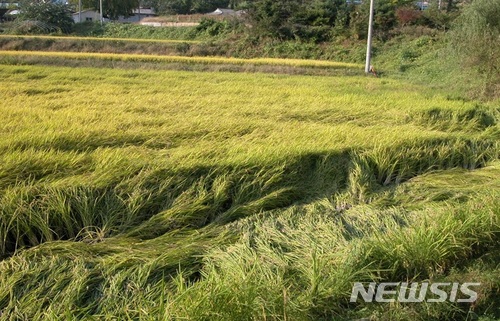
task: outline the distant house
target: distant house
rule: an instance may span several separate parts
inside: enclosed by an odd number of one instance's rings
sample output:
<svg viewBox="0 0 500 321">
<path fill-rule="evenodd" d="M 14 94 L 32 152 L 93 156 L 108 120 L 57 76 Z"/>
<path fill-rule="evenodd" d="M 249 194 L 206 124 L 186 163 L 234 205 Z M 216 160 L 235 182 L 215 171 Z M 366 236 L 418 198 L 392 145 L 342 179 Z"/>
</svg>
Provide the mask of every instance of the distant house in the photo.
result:
<svg viewBox="0 0 500 321">
<path fill-rule="evenodd" d="M 142 8 L 142 7 L 133 10 L 134 15 L 138 15 L 140 14 L 142 16 L 149 17 L 156 16 L 156 13 L 153 8 Z"/>
<path fill-rule="evenodd" d="M 16 16 L 20 14 L 21 13 L 19 9 L 10 9 L 12 10 L 8 10 L 6 13 L 6 15 Z"/>
<path fill-rule="evenodd" d="M 231 16 L 240 16 L 244 14 L 245 12 L 242 10 L 238 10 L 238 11 L 230 9 L 223 9 L 217 8 L 214 12 L 208 13 L 205 15 L 216 16 L 228 17 Z"/>
<path fill-rule="evenodd" d="M 156 16 L 154 10 L 150 8 L 139 8 L 133 10 L 133 15 L 129 17 L 125 17 L 121 16 L 115 21 L 118 22 L 127 23 L 138 22 L 145 18 L 150 17 Z M 80 13 L 78 12 L 73 13 L 73 19 L 76 23 L 80 22 L 84 22 L 100 21 L 100 13 L 94 10 L 88 9 L 90 10 L 83 10 L 81 13 L 81 21 L 80 20 Z M 105 18 L 106 23 L 110 19 Z"/>
<path fill-rule="evenodd" d="M 87 10 L 82 10 L 81 13 L 81 22 L 80 19 L 80 12 L 73 13 L 72 17 L 75 23 L 84 22 L 96 22 L 100 21 L 101 15 L 100 17 L 100 13 L 94 10 L 89 9 Z"/>
<path fill-rule="evenodd" d="M 6 13 L 2 16 L 1 20 L 4 21 L 13 21 L 19 16 L 20 12 L 20 10 L 16 9 L 12 9 L 5 12 Z"/>
<path fill-rule="evenodd" d="M 16 2 L 2 2 L 4 1 L 0 2 L 0 21 L 7 20 L 11 20 L 15 18 L 19 12 L 18 10 L 13 10 L 19 7 L 19 4 Z"/>
<path fill-rule="evenodd" d="M 429 2 L 425 1 L 419 1 L 415 3 L 417 7 L 421 10 L 425 10 L 429 8 Z"/>
<path fill-rule="evenodd" d="M 128 17 L 119 17 L 117 21 L 126 23 L 139 22 L 143 19 L 146 18 L 153 17 L 157 16 L 153 8 L 138 8 L 133 10 L 133 15 Z"/>
</svg>

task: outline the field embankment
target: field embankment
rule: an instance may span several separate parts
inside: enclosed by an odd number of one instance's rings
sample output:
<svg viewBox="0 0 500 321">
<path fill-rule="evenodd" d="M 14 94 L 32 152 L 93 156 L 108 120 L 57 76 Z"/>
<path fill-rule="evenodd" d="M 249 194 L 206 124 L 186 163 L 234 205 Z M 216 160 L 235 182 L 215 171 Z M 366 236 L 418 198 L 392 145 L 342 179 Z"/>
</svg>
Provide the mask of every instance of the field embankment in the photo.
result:
<svg viewBox="0 0 500 321">
<path fill-rule="evenodd" d="M 210 44 L 202 44 L 201 41 L 193 40 L 140 39 L 126 38 L 79 37 L 73 36 L 44 36 L 0 35 L 0 50 L 9 51 L 36 51 L 94 53 L 139 54 L 166 55 L 194 55 L 213 52 Z"/>
<path fill-rule="evenodd" d="M 252 319 L 323 320 L 371 317 L 381 320 L 449 320 L 466 319 L 468 315 L 498 316 L 496 299 L 500 289 L 498 263 L 500 216 L 498 209 L 499 112 L 497 104 L 458 100 L 402 81 L 365 77 L 294 76 L 257 73 L 219 73 L 23 65 L 9 64 L 8 55 L 38 55 L 34 53 L 10 52 L 3 56 L 0 110 L 3 117 L 0 133 L 0 252 L 0 317 L 37 320 L 67 318 L 132 319 L 248 320 Z M 348 303 L 352 282 L 394 280 L 457 280 L 464 282 L 472 278 L 483 284 L 480 301 L 474 306 L 447 302 L 428 307 L 421 305 L 384 306 Z M 226 60 L 239 64 L 274 64 L 274 60 Z M 37 53 L 74 59 L 88 59 L 73 53 Z M 207 64 L 222 58 L 196 58 Z M 112 60 L 119 55 L 92 54 Z"/>
<path fill-rule="evenodd" d="M 142 68 L 195 70 L 256 71 L 295 74 L 342 74 L 346 75 L 361 74 L 362 66 L 358 64 L 327 61 L 320 60 L 262 58 L 245 59 L 241 58 L 211 57 L 196 57 L 165 55 L 130 54 L 82 52 L 38 51 L 7 50 L 9 51 L 0 51 L 0 60 L 12 64 L 41 64 L 67 66 L 73 65 L 78 66 L 103 67 Z"/>
<path fill-rule="evenodd" d="M 17 39 L 52 40 L 78 40 L 83 41 L 87 40 L 91 41 L 114 42 L 126 42 L 151 43 L 169 43 L 167 44 L 176 43 L 199 43 L 202 41 L 196 40 L 188 40 L 166 39 L 153 39 L 135 38 L 131 38 L 95 37 L 68 36 L 34 35 L 8 35 L 0 34 L 0 39 Z"/>
</svg>

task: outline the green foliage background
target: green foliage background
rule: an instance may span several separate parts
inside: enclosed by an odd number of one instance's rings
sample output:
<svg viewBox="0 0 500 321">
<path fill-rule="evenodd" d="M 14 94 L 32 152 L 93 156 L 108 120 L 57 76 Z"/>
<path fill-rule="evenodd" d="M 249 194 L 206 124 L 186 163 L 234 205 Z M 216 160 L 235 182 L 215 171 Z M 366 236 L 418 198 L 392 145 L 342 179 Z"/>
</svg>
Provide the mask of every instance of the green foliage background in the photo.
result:
<svg viewBox="0 0 500 321">
<path fill-rule="evenodd" d="M 21 3 L 21 11 L 18 19 L 22 21 L 28 21 L 41 23 L 46 25 L 41 27 L 38 32 L 45 30 L 57 29 L 61 32 L 66 33 L 70 33 L 73 29 L 74 22 L 71 16 L 71 12 L 67 6 L 62 4 L 47 2 L 48 3 L 35 1 L 31 2 L 26 1 Z"/>
</svg>

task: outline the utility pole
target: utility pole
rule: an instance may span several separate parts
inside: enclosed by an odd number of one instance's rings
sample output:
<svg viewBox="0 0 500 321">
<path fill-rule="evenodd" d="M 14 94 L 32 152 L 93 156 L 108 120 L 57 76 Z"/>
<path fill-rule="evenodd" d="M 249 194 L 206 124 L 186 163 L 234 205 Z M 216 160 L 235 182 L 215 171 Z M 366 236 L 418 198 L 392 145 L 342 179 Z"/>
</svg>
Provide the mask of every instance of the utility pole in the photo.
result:
<svg viewBox="0 0 500 321">
<path fill-rule="evenodd" d="M 103 23 L 103 4 L 102 0 L 100 0 L 100 14 L 101 26 Z"/>
<path fill-rule="evenodd" d="M 79 0 L 79 17 L 78 22 L 81 23 L 82 21 L 82 2 L 83 1 Z"/>
<path fill-rule="evenodd" d="M 138 15 L 138 19 L 140 23 L 141 20 L 141 2 L 143 1 L 139 0 Z"/>
<path fill-rule="evenodd" d="M 369 23 L 368 30 L 367 49 L 366 56 L 365 73 L 370 73 L 371 50 L 372 34 L 373 30 L 373 26 L 374 8 L 374 0 L 370 0 L 370 8 Z"/>
</svg>

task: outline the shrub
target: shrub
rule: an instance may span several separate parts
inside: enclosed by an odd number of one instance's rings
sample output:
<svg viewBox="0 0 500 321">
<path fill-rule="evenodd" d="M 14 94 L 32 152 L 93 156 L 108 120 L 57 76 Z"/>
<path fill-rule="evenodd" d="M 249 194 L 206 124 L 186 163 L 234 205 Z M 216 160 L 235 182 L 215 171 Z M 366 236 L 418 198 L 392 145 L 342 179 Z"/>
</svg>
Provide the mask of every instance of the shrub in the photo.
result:
<svg viewBox="0 0 500 321">
<path fill-rule="evenodd" d="M 422 13 L 421 11 L 416 9 L 412 7 L 401 7 L 397 9 L 396 10 L 396 15 L 399 22 L 402 26 L 410 25 L 413 24 L 421 17 Z"/>
<path fill-rule="evenodd" d="M 498 18 L 500 15 L 500 2 L 487 0 L 476 0 L 464 10 L 463 14 L 459 17 L 452 34 L 452 43 L 464 67 L 474 69 L 484 77 L 484 95 L 491 96 L 500 94 L 499 90 L 500 76 L 500 21 Z"/>
<path fill-rule="evenodd" d="M 196 31 L 200 33 L 203 33 L 207 34 L 212 37 L 217 36 L 224 34 L 228 32 L 232 29 L 231 23 L 229 21 L 225 20 L 221 21 L 217 21 L 213 19 L 202 18 L 199 25 L 196 27 Z"/>
</svg>

